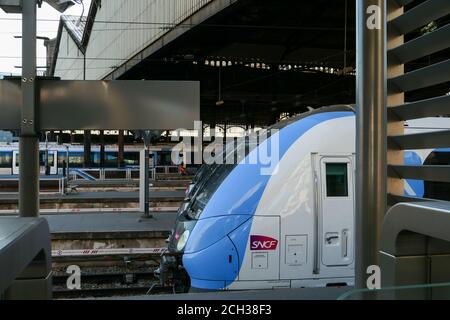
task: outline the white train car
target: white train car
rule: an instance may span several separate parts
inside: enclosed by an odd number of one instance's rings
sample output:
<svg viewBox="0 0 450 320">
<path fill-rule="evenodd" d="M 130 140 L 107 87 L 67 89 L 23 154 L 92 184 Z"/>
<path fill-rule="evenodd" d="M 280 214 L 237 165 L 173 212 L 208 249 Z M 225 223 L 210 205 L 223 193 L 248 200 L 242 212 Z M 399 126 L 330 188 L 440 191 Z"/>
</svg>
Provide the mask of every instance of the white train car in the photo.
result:
<svg viewBox="0 0 450 320">
<path fill-rule="evenodd" d="M 180 274 L 179 270 L 184 270 L 180 277 L 188 280 L 183 285 L 192 289 L 221 290 L 262 289 L 349 285 L 354 283 L 355 243 L 354 219 L 355 215 L 355 115 L 349 106 L 338 106 L 314 111 L 279 123 L 271 129 L 278 129 L 279 163 L 269 175 L 261 174 L 262 164 L 249 164 L 249 159 L 256 156 L 261 149 L 270 149 L 275 142 L 275 136 L 270 136 L 253 148 L 248 148 L 244 159 L 235 165 L 224 164 L 203 166 L 194 180 L 195 184 L 190 187 L 185 203 L 181 206 L 175 226 L 169 241 L 169 254 L 162 259 L 161 267 L 156 273 L 163 279 L 169 279 L 168 273 Z M 426 126 L 416 121 L 406 125 L 406 131 L 434 130 L 438 127 L 450 128 L 450 120 L 438 118 L 439 126 L 431 120 Z M 425 196 L 419 192 L 415 193 L 412 181 L 407 181 L 405 191 L 408 195 Z M 417 157 L 422 164 L 427 157 L 426 153 L 416 157 L 407 152 L 405 159 Z"/>
</svg>

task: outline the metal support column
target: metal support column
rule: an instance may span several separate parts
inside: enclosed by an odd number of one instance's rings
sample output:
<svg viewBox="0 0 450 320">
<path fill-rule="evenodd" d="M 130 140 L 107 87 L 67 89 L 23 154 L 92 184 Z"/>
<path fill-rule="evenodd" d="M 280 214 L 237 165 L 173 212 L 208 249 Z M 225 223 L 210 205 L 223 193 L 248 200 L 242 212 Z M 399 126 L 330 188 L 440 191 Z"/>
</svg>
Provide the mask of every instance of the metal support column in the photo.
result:
<svg viewBox="0 0 450 320">
<path fill-rule="evenodd" d="M 140 158 L 140 210 L 143 214 L 142 218 L 150 218 L 154 217 L 150 214 L 150 201 L 149 196 L 150 188 L 149 165 L 149 157 L 150 153 L 149 151 L 152 140 L 153 135 L 151 130 L 145 130 L 142 132 L 143 134 L 144 150 L 141 151 Z"/>
<path fill-rule="evenodd" d="M 22 30 L 23 34 L 22 41 L 22 64 L 23 68 L 22 77 L 22 93 L 21 128 L 19 143 L 19 212 L 22 217 L 39 217 L 39 140 L 36 130 L 36 24 L 36 17 L 37 5 L 35 0 L 31 1 L 22 1 Z"/>
<path fill-rule="evenodd" d="M 104 131 L 102 130 L 101 129 L 99 137 L 100 147 L 100 161 L 99 159 L 100 164 L 100 168 L 104 168 L 105 166 L 105 146 Z"/>
<path fill-rule="evenodd" d="M 84 165 L 82 165 L 86 168 L 90 168 L 91 166 L 91 153 L 92 155 L 91 149 L 92 139 L 92 135 L 90 130 L 85 130 L 84 133 Z"/>
<path fill-rule="evenodd" d="M 118 166 L 119 168 L 123 168 L 124 166 L 124 130 L 119 130 L 118 135 Z"/>
<path fill-rule="evenodd" d="M 140 186 L 139 191 L 140 189 L 139 198 L 140 210 L 144 215 L 144 217 L 150 217 L 149 206 L 149 182 L 150 184 L 149 177 L 149 149 L 147 144 L 144 149 L 145 150 L 141 150 L 140 157 Z"/>
<path fill-rule="evenodd" d="M 378 260 L 379 242 L 383 218 L 386 212 L 386 53 L 386 0 L 357 0 L 357 95 L 356 99 L 357 105 L 356 178 L 356 287 L 361 288 L 366 288 L 367 268 L 371 265 L 379 265 Z"/>
</svg>

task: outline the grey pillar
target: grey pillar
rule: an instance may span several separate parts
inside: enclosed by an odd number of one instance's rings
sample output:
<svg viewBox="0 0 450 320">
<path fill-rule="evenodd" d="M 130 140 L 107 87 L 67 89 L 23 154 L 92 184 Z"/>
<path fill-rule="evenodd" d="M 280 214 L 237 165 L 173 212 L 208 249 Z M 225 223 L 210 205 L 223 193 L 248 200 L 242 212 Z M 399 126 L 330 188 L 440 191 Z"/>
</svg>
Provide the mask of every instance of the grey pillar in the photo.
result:
<svg viewBox="0 0 450 320">
<path fill-rule="evenodd" d="M 124 130 L 119 130 L 118 139 L 118 166 L 119 168 L 123 168 L 124 166 Z"/>
<path fill-rule="evenodd" d="M 100 145 L 100 158 L 99 160 L 100 164 L 100 168 L 104 168 L 105 166 L 105 148 L 104 131 L 102 130 L 101 129 L 99 137 Z"/>
<path fill-rule="evenodd" d="M 90 168 L 91 166 L 91 151 L 92 135 L 90 130 L 85 130 L 84 133 L 84 167 L 86 168 Z"/>
<path fill-rule="evenodd" d="M 144 149 L 140 151 L 140 177 L 139 198 L 140 210 L 146 217 L 150 217 L 149 208 L 149 182 L 150 184 L 149 177 L 149 150 L 146 144 Z"/>
<path fill-rule="evenodd" d="M 19 208 L 20 216 L 25 217 L 39 217 L 39 139 L 36 130 L 36 29 L 36 0 L 22 1 L 22 31 L 23 35 L 22 40 L 22 64 L 23 68 L 22 77 L 22 97 L 23 101 L 21 113 L 21 130 L 19 142 Z"/>
<path fill-rule="evenodd" d="M 19 211 L 21 217 L 39 217 L 39 141 L 37 137 L 32 136 L 26 137 L 21 135 L 19 143 Z"/>
<path fill-rule="evenodd" d="M 371 265 L 379 265 L 378 259 L 379 243 L 381 227 L 386 210 L 386 52 L 386 13 L 385 0 L 357 0 L 357 76 L 356 99 L 357 105 L 356 154 L 356 232 L 356 287 L 365 289 L 367 278 L 367 267 Z M 373 13 L 368 12 L 368 8 L 373 5 L 381 9 L 380 22 L 381 28 L 370 29 L 367 25 L 368 19 L 373 17 Z"/>
</svg>

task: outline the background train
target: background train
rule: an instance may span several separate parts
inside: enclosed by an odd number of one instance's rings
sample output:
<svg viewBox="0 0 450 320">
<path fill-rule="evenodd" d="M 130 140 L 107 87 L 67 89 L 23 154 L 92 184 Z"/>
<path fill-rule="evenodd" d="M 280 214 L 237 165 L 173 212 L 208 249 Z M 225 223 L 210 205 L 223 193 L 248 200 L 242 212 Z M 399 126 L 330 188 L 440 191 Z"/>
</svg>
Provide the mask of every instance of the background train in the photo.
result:
<svg viewBox="0 0 450 320">
<path fill-rule="evenodd" d="M 66 145 L 50 144 L 40 143 L 40 166 L 41 174 L 46 174 L 46 165 L 48 168 L 47 175 L 61 175 L 66 167 L 73 168 L 83 168 L 84 156 L 84 147 L 81 145 Z M 15 175 L 19 174 L 19 148 L 16 142 L 11 144 L 0 144 L 0 175 Z M 150 148 L 151 166 L 171 166 L 175 165 L 171 159 L 172 146 L 155 146 Z M 134 145 L 135 146 L 126 145 L 124 148 L 123 163 L 125 168 L 139 166 L 139 154 L 144 146 Z M 103 168 L 118 168 L 118 150 L 117 146 L 105 146 L 105 152 Z M 91 151 L 91 168 L 100 168 L 100 146 L 92 146 Z"/>
<path fill-rule="evenodd" d="M 260 174 L 261 164 L 248 164 L 248 159 L 256 156 L 261 148 L 268 149 L 275 141 L 272 136 L 262 141 L 255 147 L 247 146 L 244 160 L 234 165 L 204 165 L 198 172 L 178 213 L 178 217 L 169 241 L 169 251 L 162 259 L 161 265 L 156 274 L 162 282 L 169 282 L 177 284 L 184 288 L 214 290 L 264 289 L 281 288 L 350 285 L 354 282 L 354 252 L 355 142 L 355 118 L 353 110 L 347 106 L 337 106 L 311 112 L 276 124 L 272 129 L 279 129 L 279 149 L 280 161 L 273 174 L 268 176 Z M 437 164 L 449 164 L 449 150 L 421 150 L 405 152 L 405 163 L 410 164 L 432 163 Z M 436 118 L 406 123 L 405 130 L 409 133 L 450 128 L 450 118 Z M 448 185 L 437 188 L 423 182 L 408 180 L 405 184 L 405 195 L 426 197 L 428 192 L 444 192 L 436 190 L 447 190 L 445 197 L 449 198 Z"/>
</svg>

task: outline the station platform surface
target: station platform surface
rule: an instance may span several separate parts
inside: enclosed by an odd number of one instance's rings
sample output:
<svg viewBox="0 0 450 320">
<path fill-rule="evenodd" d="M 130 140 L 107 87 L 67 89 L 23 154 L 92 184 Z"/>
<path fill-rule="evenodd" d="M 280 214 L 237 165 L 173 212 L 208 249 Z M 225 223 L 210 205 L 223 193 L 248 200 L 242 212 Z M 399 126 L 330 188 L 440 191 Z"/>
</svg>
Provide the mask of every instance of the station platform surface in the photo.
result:
<svg viewBox="0 0 450 320">
<path fill-rule="evenodd" d="M 152 213 L 153 218 L 142 218 L 143 214 L 139 212 L 121 212 L 119 213 L 95 213 L 48 215 L 41 215 L 47 219 L 52 235 L 64 234 L 97 233 L 152 232 L 168 232 L 173 228 L 177 212 L 164 212 Z"/>
<path fill-rule="evenodd" d="M 66 177 L 62 175 L 42 175 L 38 178 L 41 180 L 52 180 L 63 179 Z M 0 175 L 0 180 L 12 180 L 17 181 L 19 180 L 19 176 L 17 175 Z"/>
<path fill-rule="evenodd" d="M 121 201 L 119 202 L 128 201 L 133 202 L 139 200 L 139 192 L 117 192 L 114 191 L 110 192 L 76 192 L 64 195 L 58 194 L 41 194 L 40 196 L 41 202 L 52 202 L 56 201 L 67 202 L 72 202 L 95 201 L 104 202 Z M 150 191 L 149 196 L 149 200 L 166 199 L 177 199 L 182 200 L 185 196 L 185 191 Z M 18 199 L 18 193 L 0 193 L 0 203 L 17 203 Z"/>
<path fill-rule="evenodd" d="M 340 297 L 354 288 L 352 287 L 323 287 L 321 288 L 309 288 L 287 289 L 265 290 L 241 291 L 216 292 L 194 293 L 171 295 L 155 295 L 137 296 L 122 298 L 120 299 L 133 300 L 189 300 L 193 301 L 198 300 L 275 300 L 336 300 Z"/>
</svg>

